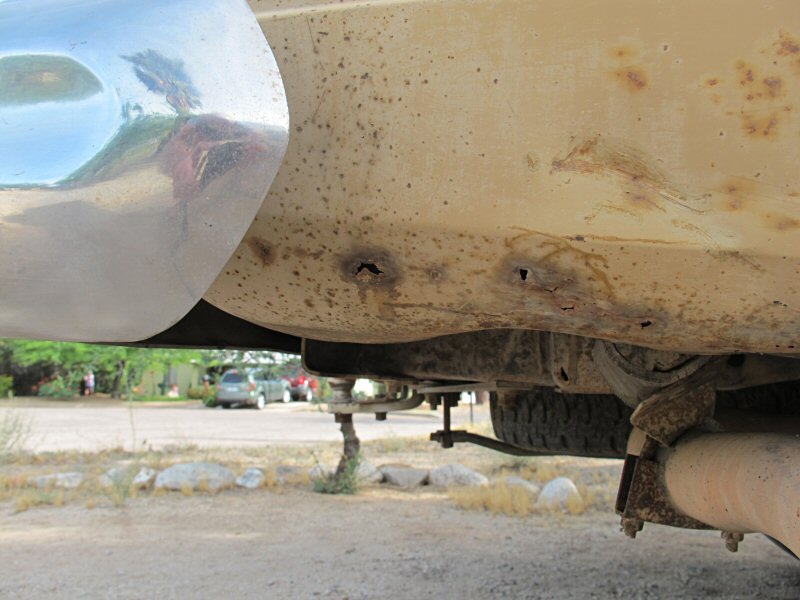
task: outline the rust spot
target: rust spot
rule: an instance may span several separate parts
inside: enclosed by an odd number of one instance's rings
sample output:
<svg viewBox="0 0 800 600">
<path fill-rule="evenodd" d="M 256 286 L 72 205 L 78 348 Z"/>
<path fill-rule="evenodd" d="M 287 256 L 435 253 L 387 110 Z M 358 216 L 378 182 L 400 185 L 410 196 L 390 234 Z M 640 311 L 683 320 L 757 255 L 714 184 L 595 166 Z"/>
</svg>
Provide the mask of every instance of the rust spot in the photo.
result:
<svg viewBox="0 0 800 600">
<path fill-rule="evenodd" d="M 634 205 L 661 208 L 660 203 L 665 201 L 697 213 L 705 212 L 695 206 L 696 200 L 677 188 L 658 167 L 655 160 L 635 148 L 618 141 L 599 137 L 595 137 L 573 148 L 565 158 L 553 160 L 552 167 L 554 171 L 569 172 L 590 175 L 616 177 L 622 179 L 626 189 L 626 194 Z"/>
<path fill-rule="evenodd" d="M 779 113 L 775 112 L 764 115 L 752 112 L 742 113 L 741 127 L 744 133 L 749 137 L 765 139 L 774 139 L 778 136 Z"/>
<path fill-rule="evenodd" d="M 302 259 L 310 258 L 314 259 L 318 259 L 322 257 L 324 253 L 324 250 L 310 251 L 298 247 L 293 250 L 294 255 L 299 258 Z"/>
<path fill-rule="evenodd" d="M 763 216 L 762 219 L 767 227 L 780 232 L 797 230 L 800 226 L 800 220 L 784 215 L 779 215 L 769 214 Z"/>
<path fill-rule="evenodd" d="M 745 136 L 755 139 L 770 140 L 778 136 L 783 113 L 791 111 L 791 106 L 780 105 L 777 101 L 787 95 L 786 83 L 781 76 L 774 74 L 762 75 L 757 67 L 744 60 L 738 60 L 733 65 L 736 75 L 736 80 L 732 83 L 742 96 L 741 104 L 737 110 L 726 110 L 725 115 L 730 116 L 738 116 L 741 130 Z M 714 104 L 721 104 L 721 96 L 714 94 L 711 99 Z M 708 88 L 709 82 L 719 80 L 715 77 L 707 80 L 705 84 Z"/>
<path fill-rule="evenodd" d="M 615 76 L 630 92 L 638 92 L 644 90 L 648 85 L 648 79 L 642 67 L 638 66 L 628 66 L 615 70 Z"/>
<path fill-rule="evenodd" d="M 268 266 L 274 263 L 276 256 L 275 250 L 269 243 L 262 239 L 255 237 L 248 239 L 247 243 L 253 253 L 263 266 Z"/>
<path fill-rule="evenodd" d="M 621 61 L 630 61 L 638 56 L 638 51 L 631 46 L 625 45 L 619 45 L 608 49 L 608 53 L 611 58 Z"/>
<path fill-rule="evenodd" d="M 782 80 L 778 77 L 767 77 L 762 80 L 767 89 L 767 95 L 770 97 L 778 97 L 783 95 L 783 84 Z"/>
<path fill-rule="evenodd" d="M 435 282 L 439 282 L 443 280 L 445 276 L 444 272 L 441 268 L 437 267 L 431 267 L 428 271 L 428 275 L 431 280 Z"/>
<path fill-rule="evenodd" d="M 717 77 L 713 77 L 706 80 L 705 85 L 708 87 L 714 87 L 720 84 L 720 79 Z"/>
<path fill-rule="evenodd" d="M 762 77 L 758 72 L 755 67 L 741 60 L 735 63 L 735 68 L 737 72 L 739 85 L 744 88 L 745 100 L 752 101 L 773 98 L 777 98 L 785 95 L 785 91 L 783 81 L 781 77 L 777 75 L 770 75 Z"/>
<path fill-rule="evenodd" d="M 776 53 L 780 56 L 789 56 L 800 55 L 800 40 L 791 35 L 788 31 L 782 30 L 779 33 L 779 37 L 774 45 L 776 48 Z"/>
<path fill-rule="evenodd" d="M 749 199 L 755 195 L 755 182 L 744 178 L 733 178 L 726 181 L 720 186 L 719 191 L 726 196 L 724 204 L 720 207 L 722 210 L 735 211 L 739 210 L 745 207 Z"/>
</svg>

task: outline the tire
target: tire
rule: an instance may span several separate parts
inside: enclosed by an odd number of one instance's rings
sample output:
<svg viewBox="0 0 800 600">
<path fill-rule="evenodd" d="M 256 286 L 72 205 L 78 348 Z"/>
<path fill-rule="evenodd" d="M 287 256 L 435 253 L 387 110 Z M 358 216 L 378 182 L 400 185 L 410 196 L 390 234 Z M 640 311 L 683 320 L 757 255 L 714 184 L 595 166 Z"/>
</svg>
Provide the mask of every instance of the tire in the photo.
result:
<svg viewBox="0 0 800 600">
<path fill-rule="evenodd" d="M 598 394 L 575 395 L 558 393 L 554 388 L 539 387 L 528 391 L 518 392 L 516 400 L 500 403 L 496 392 L 490 393 L 490 407 L 492 423 L 496 437 L 503 441 L 525 449 L 546 453 L 602 458 L 625 458 L 628 437 L 632 427 L 630 423 L 631 409 L 615 396 Z"/>
<path fill-rule="evenodd" d="M 224 409 L 230 409 L 232 405 L 229 403 L 219 403 L 219 407 L 220 406 Z"/>
<path fill-rule="evenodd" d="M 263 410 L 266 406 L 266 399 L 265 395 L 262 393 L 258 395 L 254 408 L 258 410 Z"/>
<path fill-rule="evenodd" d="M 282 397 L 282 402 L 286 404 L 286 403 L 290 403 L 292 400 L 291 392 L 287 389 L 286 388 L 283 392 Z"/>
<path fill-rule="evenodd" d="M 718 391 L 716 397 L 716 410 L 738 410 L 753 411 L 766 414 L 787 416 L 800 414 L 800 381 L 790 381 L 778 383 L 761 385 L 742 389 L 726 391 Z"/>
</svg>

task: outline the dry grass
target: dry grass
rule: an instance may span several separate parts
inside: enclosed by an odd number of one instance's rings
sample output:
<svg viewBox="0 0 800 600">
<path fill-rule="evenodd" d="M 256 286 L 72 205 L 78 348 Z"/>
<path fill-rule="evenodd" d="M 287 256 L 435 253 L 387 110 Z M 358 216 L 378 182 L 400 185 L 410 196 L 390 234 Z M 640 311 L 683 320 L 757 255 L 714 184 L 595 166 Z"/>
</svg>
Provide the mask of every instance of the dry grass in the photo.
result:
<svg viewBox="0 0 800 600">
<path fill-rule="evenodd" d="M 28 488 L 21 491 L 14 499 L 14 512 L 18 513 L 26 511 L 34 507 L 44 505 L 59 507 L 63 506 L 68 500 L 66 491 L 61 489 L 49 490 L 41 490 L 33 488 Z"/>
<path fill-rule="evenodd" d="M 19 413 L 9 410 L 4 410 L 0 419 L 0 465 L 4 464 L 12 460 L 18 455 L 22 453 L 22 448 L 30 437 L 31 429 L 31 421 Z"/>
<path fill-rule="evenodd" d="M 524 517 L 533 513 L 536 498 L 527 490 L 519 486 L 509 486 L 503 482 L 496 482 L 486 486 L 455 487 L 448 489 L 448 496 L 461 508 L 469 510 L 481 510 L 490 512 L 495 515 L 500 514 L 518 517 Z"/>
<path fill-rule="evenodd" d="M 567 499 L 565 509 L 557 506 L 544 508 L 536 506 L 536 496 L 521 486 L 510 486 L 501 480 L 486 486 L 455 487 L 448 489 L 448 495 L 461 509 L 488 511 L 495 515 L 501 514 L 514 517 L 526 517 L 533 514 L 558 513 L 567 513 L 573 515 L 583 514 L 588 508 L 586 501 L 581 497 L 572 496 Z"/>
</svg>

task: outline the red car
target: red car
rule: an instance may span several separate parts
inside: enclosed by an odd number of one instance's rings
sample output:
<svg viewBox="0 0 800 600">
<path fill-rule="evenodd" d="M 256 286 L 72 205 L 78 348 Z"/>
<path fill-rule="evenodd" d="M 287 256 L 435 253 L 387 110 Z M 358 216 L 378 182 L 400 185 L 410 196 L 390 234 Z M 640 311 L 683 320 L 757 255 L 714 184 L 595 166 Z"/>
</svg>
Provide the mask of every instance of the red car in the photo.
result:
<svg viewBox="0 0 800 600">
<path fill-rule="evenodd" d="M 303 372 L 295 376 L 284 378 L 289 382 L 292 400 L 304 400 L 311 402 L 318 389 L 318 381 Z"/>
</svg>

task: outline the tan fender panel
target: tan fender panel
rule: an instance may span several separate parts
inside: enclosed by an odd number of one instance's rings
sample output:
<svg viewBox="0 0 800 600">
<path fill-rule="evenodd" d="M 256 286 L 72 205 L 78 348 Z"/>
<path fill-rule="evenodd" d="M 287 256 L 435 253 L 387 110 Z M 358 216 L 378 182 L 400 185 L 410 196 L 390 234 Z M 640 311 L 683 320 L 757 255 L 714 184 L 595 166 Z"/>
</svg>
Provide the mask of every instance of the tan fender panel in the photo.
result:
<svg viewBox="0 0 800 600">
<path fill-rule="evenodd" d="M 793 0 L 771 2 L 771 11 L 754 2 L 563 1 L 456 0 L 433 2 L 250 2 L 273 48 L 285 82 L 292 120 L 289 153 L 251 231 L 205 298 L 226 311 L 279 330 L 326 340 L 391 342 L 487 328 L 524 328 L 560 331 L 676 350 L 795 352 L 800 339 L 800 181 L 797 168 L 800 140 L 800 15 Z"/>
</svg>

